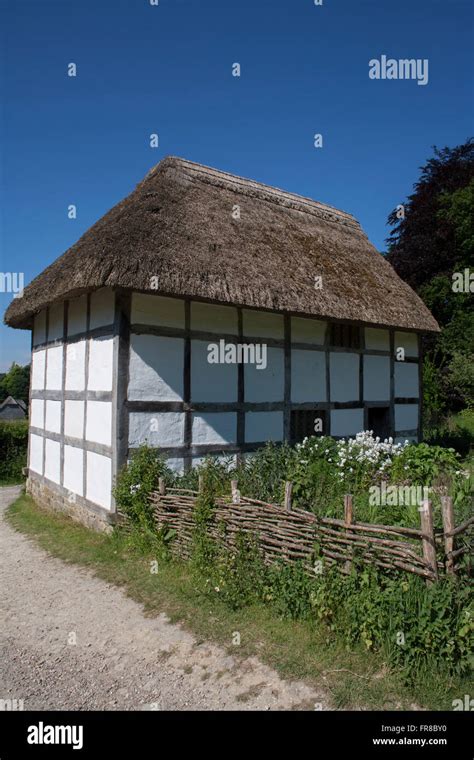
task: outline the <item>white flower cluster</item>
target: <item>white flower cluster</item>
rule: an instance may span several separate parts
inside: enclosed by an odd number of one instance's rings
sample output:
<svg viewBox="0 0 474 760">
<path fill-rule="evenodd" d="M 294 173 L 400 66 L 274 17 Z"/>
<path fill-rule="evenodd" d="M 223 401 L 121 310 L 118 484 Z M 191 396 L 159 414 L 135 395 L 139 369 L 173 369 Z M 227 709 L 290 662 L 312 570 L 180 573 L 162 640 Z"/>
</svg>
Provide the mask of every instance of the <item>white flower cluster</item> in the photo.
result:
<svg viewBox="0 0 474 760">
<path fill-rule="evenodd" d="M 337 440 L 333 457 L 329 456 L 331 452 L 328 446 L 327 439 L 314 437 L 306 438 L 297 447 L 301 456 L 300 464 L 308 464 L 307 456 L 326 456 L 328 462 L 333 462 L 339 470 L 339 476 L 342 481 L 347 474 L 353 473 L 356 468 L 369 467 L 376 476 L 383 477 L 387 470 L 392 465 L 393 459 L 401 454 L 404 448 L 409 442 L 395 444 L 391 437 L 383 441 L 378 437 L 374 437 L 373 431 L 362 431 L 353 438 Z"/>
</svg>

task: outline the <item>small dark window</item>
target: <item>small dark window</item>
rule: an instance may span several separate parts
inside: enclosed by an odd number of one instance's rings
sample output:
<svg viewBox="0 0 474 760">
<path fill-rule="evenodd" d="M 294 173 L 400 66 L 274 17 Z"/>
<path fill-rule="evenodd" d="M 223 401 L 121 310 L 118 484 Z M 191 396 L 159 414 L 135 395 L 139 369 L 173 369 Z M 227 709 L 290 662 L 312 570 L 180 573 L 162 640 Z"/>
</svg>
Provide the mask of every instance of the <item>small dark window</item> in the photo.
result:
<svg viewBox="0 0 474 760">
<path fill-rule="evenodd" d="M 368 409 L 368 429 L 373 431 L 374 436 L 378 436 L 383 440 L 390 436 L 390 418 L 389 407 L 374 407 Z"/>
<path fill-rule="evenodd" d="M 326 410 L 315 409 L 291 410 L 290 431 L 290 437 L 292 443 L 302 442 L 305 437 L 326 435 Z"/>
<path fill-rule="evenodd" d="M 330 325 L 330 346 L 348 348 L 360 348 L 361 344 L 361 331 L 358 326 L 334 323 Z"/>
</svg>

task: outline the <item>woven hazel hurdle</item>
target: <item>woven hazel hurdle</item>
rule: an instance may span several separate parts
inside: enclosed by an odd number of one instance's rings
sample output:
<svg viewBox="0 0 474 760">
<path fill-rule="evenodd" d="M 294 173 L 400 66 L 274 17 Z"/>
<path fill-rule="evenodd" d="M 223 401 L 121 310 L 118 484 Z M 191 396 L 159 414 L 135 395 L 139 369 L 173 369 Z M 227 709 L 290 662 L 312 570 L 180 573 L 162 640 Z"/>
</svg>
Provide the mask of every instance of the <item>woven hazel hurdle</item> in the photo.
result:
<svg viewBox="0 0 474 760">
<path fill-rule="evenodd" d="M 312 513 L 292 507 L 292 483 L 286 482 L 284 505 L 275 505 L 242 496 L 235 481 L 231 481 L 231 496 L 216 498 L 214 517 L 208 528 L 212 538 L 230 548 L 235 546 L 237 533 L 242 532 L 256 537 L 264 562 L 268 564 L 282 559 L 288 562 L 302 561 L 309 573 L 316 574 L 315 558 L 330 564 L 337 563 L 343 572 L 348 573 L 355 558 L 364 563 L 415 574 L 433 584 L 441 575 L 459 573 L 462 556 L 469 551 L 469 545 L 456 548 L 455 541 L 464 533 L 470 532 L 474 524 L 474 516 L 456 528 L 451 497 L 444 497 L 442 501 L 443 531 L 434 531 L 431 501 L 425 501 L 420 508 L 420 529 L 358 522 L 354 519 L 353 500 L 351 494 L 344 497 L 344 520 L 318 517 Z M 150 497 L 157 527 L 174 529 L 173 551 L 184 560 L 190 558 L 194 531 L 196 526 L 193 515 L 199 491 L 166 487 L 164 480 L 160 478 L 158 491 L 153 492 Z"/>
</svg>

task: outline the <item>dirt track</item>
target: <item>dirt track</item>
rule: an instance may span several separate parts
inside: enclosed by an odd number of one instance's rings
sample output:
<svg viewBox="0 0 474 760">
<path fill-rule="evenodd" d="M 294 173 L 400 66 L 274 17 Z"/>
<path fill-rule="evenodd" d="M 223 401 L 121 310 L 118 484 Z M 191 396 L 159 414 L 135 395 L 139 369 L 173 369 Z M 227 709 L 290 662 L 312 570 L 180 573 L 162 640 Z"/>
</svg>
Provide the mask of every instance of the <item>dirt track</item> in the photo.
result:
<svg viewBox="0 0 474 760">
<path fill-rule="evenodd" d="M 167 620 L 165 614 L 155 618 L 145 617 L 140 606 L 124 594 L 122 590 L 95 577 L 87 570 L 51 557 L 27 538 L 10 527 L 3 517 L 4 510 L 19 493 L 19 488 L 0 488 L 0 699 L 23 699 L 25 709 L 83 709 L 102 710 L 125 709 L 201 710 L 296 709 L 327 709 L 326 697 L 302 683 L 283 681 L 277 673 L 254 658 L 240 661 L 216 645 L 197 642 L 193 636 Z"/>
</svg>

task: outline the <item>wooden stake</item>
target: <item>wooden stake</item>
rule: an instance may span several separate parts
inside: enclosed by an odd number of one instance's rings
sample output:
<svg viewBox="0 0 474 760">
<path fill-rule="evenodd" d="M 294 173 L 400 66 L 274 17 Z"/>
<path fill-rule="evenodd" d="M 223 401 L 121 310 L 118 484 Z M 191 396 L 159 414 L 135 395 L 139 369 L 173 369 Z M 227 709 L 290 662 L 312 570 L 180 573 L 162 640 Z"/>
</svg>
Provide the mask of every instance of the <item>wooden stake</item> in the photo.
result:
<svg viewBox="0 0 474 760">
<path fill-rule="evenodd" d="M 433 523 L 432 504 L 430 500 L 424 500 L 420 508 L 419 508 L 422 534 L 424 534 L 422 540 L 423 556 L 433 575 L 433 579 L 438 579 L 436 552 Z M 427 579 L 427 584 L 432 584 L 432 580 Z"/>
<path fill-rule="evenodd" d="M 160 477 L 159 480 L 159 491 L 160 495 L 165 495 L 165 493 L 166 491 L 164 478 Z"/>
<path fill-rule="evenodd" d="M 201 492 L 203 491 L 204 487 L 204 479 L 203 475 L 199 475 L 198 478 L 198 491 Z"/>
<path fill-rule="evenodd" d="M 285 484 L 284 509 L 288 510 L 292 510 L 292 482 L 288 481 Z"/>
<path fill-rule="evenodd" d="M 445 561 L 446 572 L 449 574 L 455 574 L 454 564 L 454 560 L 452 556 L 450 556 L 454 549 L 454 536 L 446 536 L 453 531 L 455 527 L 454 520 L 454 513 L 452 499 L 450 496 L 444 496 L 441 498 L 442 508 L 442 515 L 444 535 Z"/>
<path fill-rule="evenodd" d="M 350 526 L 353 521 L 353 498 L 351 494 L 344 494 L 344 512 L 345 518 L 344 516 L 346 526 Z"/>
<path fill-rule="evenodd" d="M 351 494 L 344 494 L 344 520 L 346 527 L 351 527 L 353 520 L 353 498 Z M 345 571 L 349 573 L 351 572 L 352 565 L 352 561 L 350 560 L 345 563 Z"/>
</svg>

